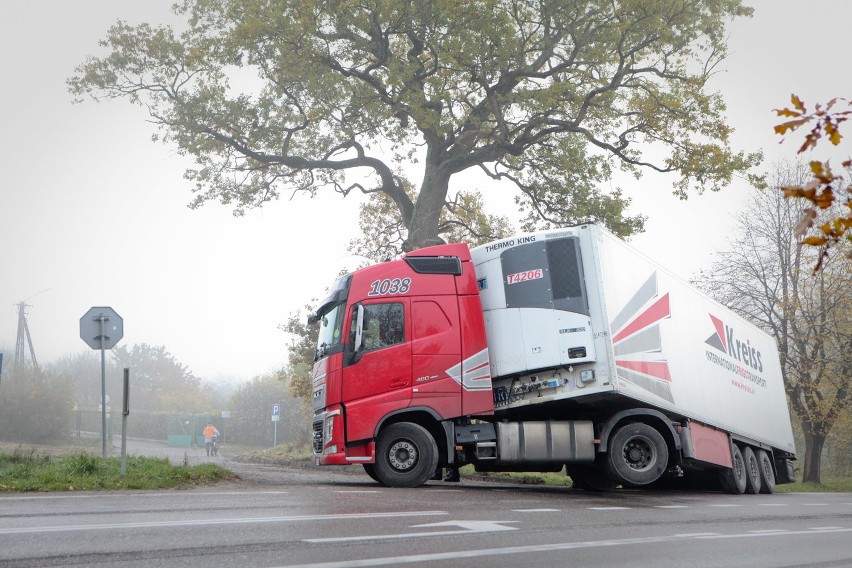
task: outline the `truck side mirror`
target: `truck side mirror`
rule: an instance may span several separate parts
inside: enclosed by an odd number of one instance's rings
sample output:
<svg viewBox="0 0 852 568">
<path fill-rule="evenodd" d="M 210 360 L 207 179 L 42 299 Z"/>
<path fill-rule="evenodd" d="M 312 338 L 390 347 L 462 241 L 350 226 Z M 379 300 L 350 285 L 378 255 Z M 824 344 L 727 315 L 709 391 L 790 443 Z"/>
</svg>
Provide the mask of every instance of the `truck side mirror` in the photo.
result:
<svg viewBox="0 0 852 568">
<path fill-rule="evenodd" d="M 353 347 L 353 353 L 358 353 L 363 347 L 363 330 L 364 310 L 363 305 L 356 305 L 356 318 L 355 337 Z"/>
</svg>

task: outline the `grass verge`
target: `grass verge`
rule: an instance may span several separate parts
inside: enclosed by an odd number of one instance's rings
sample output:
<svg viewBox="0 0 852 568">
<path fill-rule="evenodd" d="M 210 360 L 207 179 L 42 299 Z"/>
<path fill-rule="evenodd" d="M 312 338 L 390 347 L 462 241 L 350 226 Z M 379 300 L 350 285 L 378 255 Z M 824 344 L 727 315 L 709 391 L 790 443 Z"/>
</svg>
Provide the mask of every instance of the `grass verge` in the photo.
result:
<svg viewBox="0 0 852 568">
<path fill-rule="evenodd" d="M 174 466 L 165 458 L 137 456 L 126 456 L 126 475 L 121 477 L 119 456 L 104 458 L 87 453 L 80 453 L 56 456 L 40 453 L 36 449 L 26 450 L 20 447 L 10 452 L 0 452 L 0 492 L 53 491 L 137 489 L 165 489 L 213 483 L 221 480 L 236 479 L 234 474 L 214 464 L 202 464 L 194 466 Z"/>
<path fill-rule="evenodd" d="M 814 493 L 825 492 L 852 492 L 852 477 L 845 477 L 841 478 L 823 478 L 820 483 L 803 483 L 800 481 L 790 484 L 776 485 L 776 491 L 785 493 L 798 492 Z"/>
</svg>

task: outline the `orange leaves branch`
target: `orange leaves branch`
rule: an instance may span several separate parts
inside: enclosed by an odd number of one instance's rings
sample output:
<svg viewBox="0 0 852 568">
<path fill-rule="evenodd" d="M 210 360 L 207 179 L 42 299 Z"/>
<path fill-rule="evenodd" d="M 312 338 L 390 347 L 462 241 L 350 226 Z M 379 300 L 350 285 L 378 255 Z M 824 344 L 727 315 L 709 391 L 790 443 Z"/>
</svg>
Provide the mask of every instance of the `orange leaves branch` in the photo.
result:
<svg viewBox="0 0 852 568">
<path fill-rule="evenodd" d="M 828 162 L 810 161 L 810 167 L 814 178 L 808 183 L 802 186 L 790 186 L 781 188 L 786 198 L 806 199 L 813 207 L 806 208 L 793 231 L 803 245 L 822 247 L 822 251 L 814 271 L 820 270 L 830 247 L 838 243 L 845 236 L 852 241 L 852 185 L 843 188 L 843 176 L 833 174 Z M 793 118 L 775 126 L 774 130 L 778 135 L 785 136 L 809 124 L 813 124 L 797 154 L 816 148 L 823 135 L 833 145 L 838 146 L 843 138 L 839 127 L 852 116 L 852 103 L 846 98 L 833 98 L 824 105 L 816 104 L 813 112 L 808 112 L 804 102 L 794 93 L 791 97 L 791 107 L 775 110 L 777 117 Z M 835 218 L 819 227 L 819 234 L 806 236 L 812 228 L 818 215 L 817 210 L 829 210 L 838 200 L 838 195 L 843 193 L 847 195 L 846 206 L 848 211 L 845 216 L 841 213 Z M 843 167 L 847 169 L 852 168 L 852 159 L 842 162 Z M 835 109 L 839 104 L 844 104 L 847 110 Z"/>
</svg>

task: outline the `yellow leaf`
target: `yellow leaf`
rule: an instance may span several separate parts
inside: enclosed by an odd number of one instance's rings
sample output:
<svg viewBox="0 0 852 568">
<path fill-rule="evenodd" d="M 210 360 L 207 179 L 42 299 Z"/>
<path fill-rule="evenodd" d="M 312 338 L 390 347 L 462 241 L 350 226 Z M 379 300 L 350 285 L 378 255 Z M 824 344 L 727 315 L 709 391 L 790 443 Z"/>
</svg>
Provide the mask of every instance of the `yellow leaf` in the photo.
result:
<svg viewBox="0 0 852 568">
<path fill-rule="evenodd" d="M 812 236 L 805 238 L 802 242 L 803 244 L 813 246 L 821 246 L 827 243 L 827 239 L 823 237 L 818 237 Z"/>
<path fill-rule="evenodd" d="M 802 116 L 802 114 L 786 108 L 782 109 L 773 109 L 777 116 L 798 117 Z"/>
<path fill-rule="evenodd" d="M 804 113 L 805 112 L 805 108 L 804 104 L 799 97 L 794 94 L 791 94 L 791 101 L 794 106 L 799 110 Z"/>
</svg>

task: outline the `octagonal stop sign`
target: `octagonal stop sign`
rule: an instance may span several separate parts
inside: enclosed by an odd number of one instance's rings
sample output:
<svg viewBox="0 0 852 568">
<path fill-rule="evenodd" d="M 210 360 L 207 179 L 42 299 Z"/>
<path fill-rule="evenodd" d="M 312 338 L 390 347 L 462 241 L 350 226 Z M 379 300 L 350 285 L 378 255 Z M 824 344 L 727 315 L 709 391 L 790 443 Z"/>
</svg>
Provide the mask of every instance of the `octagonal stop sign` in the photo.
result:
<svg viewBox="0 0 852 568">
<path fill-rule="evenodd" d="M 80 318 L 80 333 L 81 339 L 94 349 L 112 349 L 123 336 L 123 319 L 110 307 L 93 307 Z M 103 333 L 103 343 L 100 341 Z"/>
</svg>

